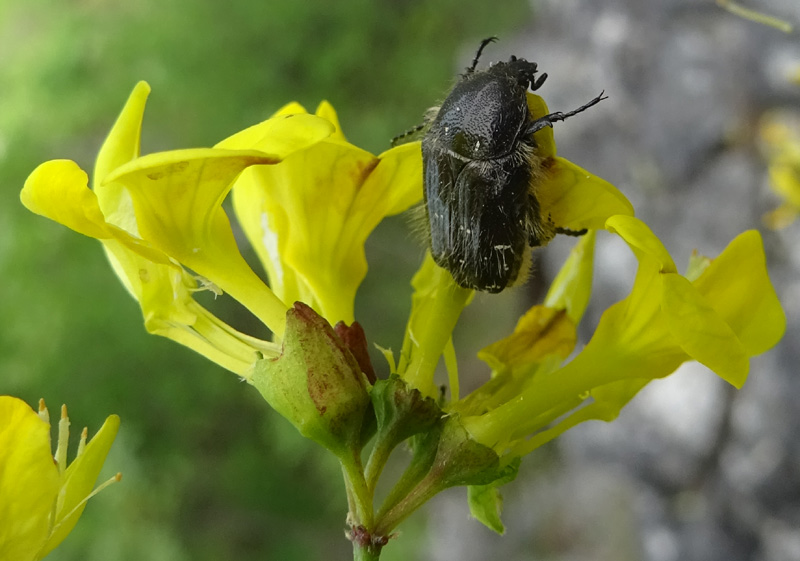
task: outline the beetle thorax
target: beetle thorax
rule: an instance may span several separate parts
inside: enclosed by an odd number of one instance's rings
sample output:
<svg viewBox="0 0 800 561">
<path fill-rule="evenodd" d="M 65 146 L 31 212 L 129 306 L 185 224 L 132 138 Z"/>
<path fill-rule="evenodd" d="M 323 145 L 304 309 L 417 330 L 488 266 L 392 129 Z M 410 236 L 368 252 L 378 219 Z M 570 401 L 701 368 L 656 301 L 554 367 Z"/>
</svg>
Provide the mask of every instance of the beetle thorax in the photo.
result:
<svg viewBox="0 0 800 561">
<path fill-rule="evenodd" d="M 468 160 L 490 160 L 508 155 L 514 148 L 518 136 L 529 118 L 524 87 L 511 75 L 498 71 L 494 67 L 486 71 L 478 72 L 462 78 L 442 105 L 432 126 L 435 131 L 441 146 Z"/>
</svg>

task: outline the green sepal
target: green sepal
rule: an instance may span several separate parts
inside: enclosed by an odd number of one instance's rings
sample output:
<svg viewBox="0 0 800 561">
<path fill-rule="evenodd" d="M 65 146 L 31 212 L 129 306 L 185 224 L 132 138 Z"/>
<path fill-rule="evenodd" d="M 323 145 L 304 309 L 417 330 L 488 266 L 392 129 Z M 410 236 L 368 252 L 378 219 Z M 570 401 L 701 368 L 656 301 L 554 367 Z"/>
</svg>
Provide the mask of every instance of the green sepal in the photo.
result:
<svg viewBox="0 0 800 561">
<path fill-rule="evenodd" d="M 371 398 L 375 411 L 378 429 L 378 440 L 393 440 L 393 446 L 414 435 L 429 429 L 444 415 L 440 408 L 432 398 L 425 397 L 419 390 L 409 387 L 398 375 L 394 374 L 387 379 L 377 381 L 371 392 Z"/>
<path fill-rule="evenodd" d="M 363 420 L 370 406 L 367 380 L 354 356 L 327 321 L 302 302 L 298 302 L 286 313 L 286 326 L 281 355 L 276 358 L 259 360 L 255 363 L 251 380 L 253 384 L 272 407 L 291 422 L 302 434 L 327 448 L 341 458 L 345 455 L 350 458 L 361 449 Z"/>
<path fill-rule="evenodd" d="M 502 470 L 499 466 L 499 457 L 493 449 L 473 440 L 461 423 L 458 415 L 453 415 L 445 422 L 436 455 L 428 477 L 433 477 L 442 489 L 459 485 L 483 485 L 491 483 L 502 476 Z"/>
<path fill-rule="evenodd" d="M 468 501 L 471 515 L 490 529 L 501 535 L 505 533 L 505 528 L 500 518 L 503 500 L 499 487 L 511 482 L 516 478 L 521 461 L 521 457 L 517 457 L 501 471 L 502 475 L 491 483 L 484 485 L 468 485 Z"/>
<path fill-rule="evenodd" d="M 374 489 L 381 472 L 393 450 L 402 442 L 419 434 L 428 434 L 444 415 L 441 409 L 433 399 L 426 397 L 418 390 L 411 387 L 397 375 L 393 374 L 389 379 L 376 381 L 370 394 L 377 426 L 375 445 L 368 461 L 365 473 L 368 487 Z M 428 446 L 435 453 L 438 440 L 433 440 Z M 431 466 L 429 461 L 426 468 Z"/>
</svg>

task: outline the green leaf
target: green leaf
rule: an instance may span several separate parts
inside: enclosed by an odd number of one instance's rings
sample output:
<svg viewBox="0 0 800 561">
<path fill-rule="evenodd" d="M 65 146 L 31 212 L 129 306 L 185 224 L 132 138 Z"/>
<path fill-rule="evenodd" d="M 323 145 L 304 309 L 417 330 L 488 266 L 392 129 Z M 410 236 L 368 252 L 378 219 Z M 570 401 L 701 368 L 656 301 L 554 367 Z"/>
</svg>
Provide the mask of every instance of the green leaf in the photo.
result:
<svg viewBox="0 0 800 561">
<path fill-rule="evenodd" d="M 472 516 L 492 530 L 501 535 L 506 531 L 500 517 L 502 510 L 503 500 L 499 487 L 512 481 L 516 478 L 521 461 L 521 457 L 517 457 L 507 466 L 502 470 L 500 478 L 491 483 L 484 485 L 468 485 L 468 501 Z"/>
</svg>

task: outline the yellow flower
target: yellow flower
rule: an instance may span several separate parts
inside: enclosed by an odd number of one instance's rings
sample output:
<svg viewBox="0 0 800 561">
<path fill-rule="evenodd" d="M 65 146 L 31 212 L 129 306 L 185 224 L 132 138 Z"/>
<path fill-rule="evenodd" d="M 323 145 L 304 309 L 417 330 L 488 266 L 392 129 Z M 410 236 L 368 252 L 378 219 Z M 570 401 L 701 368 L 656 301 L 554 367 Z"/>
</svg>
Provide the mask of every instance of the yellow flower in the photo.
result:
<svg viewBox="0 0 800 561">
<path fill-rule="evenodd" d="M 651 380 L 669 375 L 687 360 L 698 360 L 737 388 L 745 382 L 749 368 L 749 357 L 762 353 L 776 344 L 785 331 L 785 316 L 767 274 L 762 240 L 756 231 L 748 231 L 739 236 L 700 273 L 696 267 L 692 279 L 680 275 L 666 249 L 643 222 L 628 216 L 613 216 L 606 225 L 626 241 L 639 261 L 639 269 L 630 296 L 606 310 L 591 340 L 573 360 L 559 368 L 564 351 L 537 354 L 530 360 L 515 364 L 512 355 L 493 353 L 495 361 L 512 372 L 527 368 L 525 380 L 517 382 L 511 396 L 497 389 L 481 399 L 466 399 L 455 407 L 472 437 L 505 456 L 507 461 L 525 454 L 579 423 L 590 419 L 613 420 L 625 404 Z M 522 335 L 519 325 L 511 340 Z M 554 329 L 543 332 L 552 337 Z"/>
<path fill-rule="evenodd" d="M 97 434 L 87 444 L 87 429 L 83 430 L 76 457 L 67 466 L 67 447 L 69 436 L 69 419 L 64 405 L 59 426 L 58 446 L 54 458 L 51 452 L 49 416 L 42 400 L 38 414 L 22 401 L 11 396 L 0 396 L 0 560 L 33 561 L 41 559 L 62 542 L 75 526 L 89 498 L 108 484 L 121 478 L 119 474 L 92 492 L 105 459 L 118 431 L 119 419 L 116 415 L 109 416 Z"/>
<path fill-rule="evenodd" d="M 764 215 L 763 220 L 766 226 L 772 229 L 782 229 L 794 222 L 800 214 L 800 122 L 777 115 L 769 115 L 761 126 L 761 135 L 766 147 L 767 155 L 769 162 L 768 166 L 771 188 L 783 202 L 779 207 Z"/>
<path fill-rule="evenodd" d="M 335 126 L 333 134 L 323 140 L 292 153 L 278 166 L 259 166 L 248 169 L 239 176 L 233 188 L 233 201 L 238 219 L 266 269 L 272 290 L 287 305 L 299 300 L 307 303 L 332 324 L 341 321 L 353 323 L 355 293 L 367 272 L 364 244 L 368 236 L 384 217 L 402 212 L 422 199 L 420 143 L 402 145 L 375 156 L 347 142 L 341 130 L 336 113 L 326 101 L 317 108 L 316 115 Z M 217 148 L 244 149 L 268 149 L 244 131 L 220 143 Z M 293 102 L 277 112 L 275 117 L 307 117 L 305 108 Z"/>
<path fill-rule="evenodd" d="M 403 146 L 376 157 L 346 142 L 332 108 L 324 102 L 314 117 L 295 104 L 288 105 L 271 118 L 230 137 L 211 149 L 178 150 L 139 156 L 139 136 L 149 85 L 139 82 L 100 151 L 90 191 L 87 176 L 73 161 L 58 160 L 43 163 L 30 175 L 21 194 L 22 202 L 31 210 L 102 242 L 113 268 L 130 293 L 138 300 L 149 332 L 165 336 L 191 348 L 237 374 L 249 378 L 252 366 L 261 355 L 277 356 L 280 346 L 237 332 L 195 301 L 194 292 L 206 289 L 231 294 L 279 337 L 283 334 L 286 310 L 299 299 L 319 310 L 332 324 L 340 319 L 352 324 L 355 292 L 366 272 L 363 244 L 369 233 L 385 215 L 403 211 L 421 197 L 418 146 Z M 266 267 L 272 290 L 247 265 L 237 246 L 222 201 L 233 187 L 236 214 Z"/>
</svg>

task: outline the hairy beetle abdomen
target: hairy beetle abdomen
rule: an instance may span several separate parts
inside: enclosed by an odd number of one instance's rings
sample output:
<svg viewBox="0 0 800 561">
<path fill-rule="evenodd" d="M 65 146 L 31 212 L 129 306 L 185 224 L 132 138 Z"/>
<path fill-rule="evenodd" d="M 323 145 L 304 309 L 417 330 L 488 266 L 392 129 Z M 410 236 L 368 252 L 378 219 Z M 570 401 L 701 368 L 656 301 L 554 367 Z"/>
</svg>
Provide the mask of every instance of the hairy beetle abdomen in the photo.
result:
<svg viewBox="0 0 800 561">
<path fill-rule="evenodd" d="M 528 242 L 526 225 L 529 221 L 529 192 L 530 172 L 527 166 L 518 164 L 513 156 L 493 160 L 465 162 L 451 156 L 435 158 L 425 157 L 426 147 L 423 142 L 423 157 L 426 207 L 431 228 L 431 252 L 435 262 L 440 266 L 450 271 L 456 282 L 463 287 L 496 293 L 513 283 L 519 275 Z"/>
</svg>

